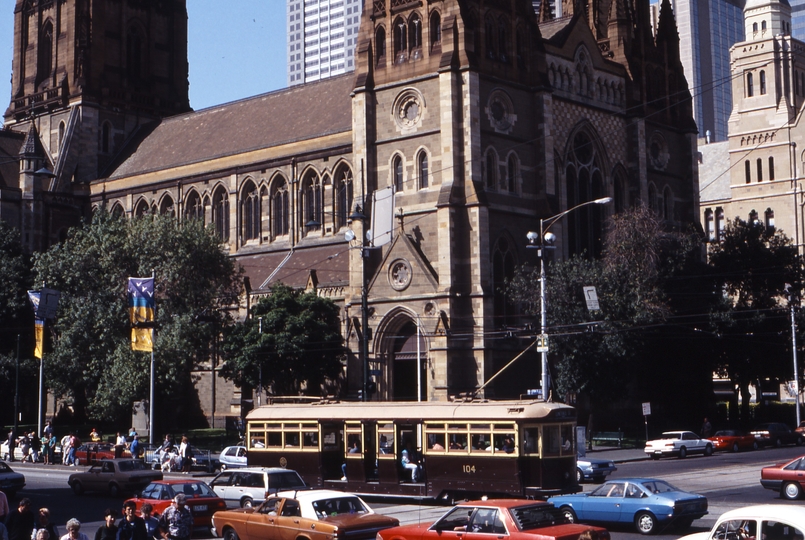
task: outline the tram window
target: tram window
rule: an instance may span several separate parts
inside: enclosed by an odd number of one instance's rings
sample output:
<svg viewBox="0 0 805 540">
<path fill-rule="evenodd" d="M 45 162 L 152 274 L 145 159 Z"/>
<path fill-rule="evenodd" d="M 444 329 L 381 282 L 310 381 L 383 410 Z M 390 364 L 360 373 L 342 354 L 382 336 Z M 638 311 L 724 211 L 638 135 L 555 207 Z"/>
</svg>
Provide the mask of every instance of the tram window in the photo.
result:
<svg viewBox="0 0 805 540">
<path fill-rule="evenodd" d="M 431 433 L 427 435 L 428 443 L 428 449 L 436 452 L 445 451 L 446 448 L 445 443 L 445 433 Z"/>
<path fill-rule="evenodd" d="M 303 445 L 305 449 L 318 448 L 318 432 L 305 432 L 303 436 Z"/>
<path fill-rule="evenodd" d="M 449 437 L 449 444 L 448 451 L 465 451 L 467 448 L 467 433 L 453 434 L 452 433 L 448 435 Z"/>
<path fill-rule="evenodd" d="M 560 426 L 543 426 L 542 454 L 544 456 L 559 456 L 561 444 Z"/>
<path fill-rule="evenodd" d="M 526 428 L 522 430 L 523 448 L 523 454 L 528 455 L 539 454 L 539 429 L 535 427 L 531 428 Z"/>
<path fill-rule="evenodd" d="M 250 442 L 251 448 L 265 448 L 265 432 L 251 432 Z"/>
<path fill-rule="evenodd" d="M 513 453 L 515 449 L 514 440 L 514 433 L 495 433 L 494 435 L 495 445 L 494 443 L 495 451 L 508 454 Z"/>
<path fill-rule="evenodd" d="M 484 452 L 491 451 L 492 447 L 490 434 L 473 434 L 471 439 L 472 443 L 471 447 L 471 451 L 476 452 L 482 451 Z"/>
<path fill-rule="evenodd" d="M 282 447 L 282 432 L 268 432 L 267 437 L 268 442 L 267 445 L 269 447 Z"/>
<path fill-rule="evenodd" d="M 347 437 L 348 448 L 347 452 L 351 454 L 358 454 L 362 453 L 363 449 L 361 445 L 361 439 L 360 434 L 348 434 Z"/>
<path fill-rule="evenodd" d="M 298 432 L 285 432 L 285 448 L 299 448 L 300 444 L 300 436 Z"/>
<path fill-rule="evenodd" d="M 382 458 L 393 459 L 394 457 L 394 423 L 388 422 L 378 422 L 377 428 L 379 453 Z"/>
<path fill-rule="evenodd" d="M 343 453 L 343 429 L 339 426 L 322 426 L 321 433 L 322 431 L 323 449 L 326 450 L 337 450 Z"/>
<path fill-rule="evenodd" d="M 562 455 L 575 454 L 573 442 L 573 432 L 574 430 L 572 425 L 564 425 L 561 427 L 562 439 Z"/>
</svg>

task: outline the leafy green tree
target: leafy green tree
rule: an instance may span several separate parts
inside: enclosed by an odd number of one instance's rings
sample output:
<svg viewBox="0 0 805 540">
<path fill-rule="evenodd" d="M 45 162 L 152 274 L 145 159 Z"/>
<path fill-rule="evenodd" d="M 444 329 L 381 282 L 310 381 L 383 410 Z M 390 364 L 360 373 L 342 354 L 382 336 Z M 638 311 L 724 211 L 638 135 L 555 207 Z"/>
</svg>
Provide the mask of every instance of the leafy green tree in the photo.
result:
<svg viewBox="0 0 805 540">
<path fill-rule="evenodd" d="M 252 309 L 253 316 L 241 324 L 236 324 L 225 341 L 222 349 L 226 359 L 221 374 L 239 385 L 257 388 L 262 380 L 262 386 L 276 395 L 320 395 L 328 393 L 328 385 L 332 385 L 341 374 L 345 351 L 340 330 L 339 308 L 335 303 L 312 292 L 296 291 L 285 285 L 275 285 L 268 296 L 262 298 Z"/>
<path fill-rule="evenodd" d="M 723 292 L 712 314 L 711 324 L 719 337 L 720 346 L 717 351 L 717 369 L 737 386 L 741 395 L 741 418 L 744 423 L 749 422 L 749 385 L 768 377 L 787 379 L 793 374 L 790 364 L 790 324 L 785 297 L 787 283 L 795 291 L 800 291 L 802 286 L 801 260 L 794 245 L 782 231 L 767 227 L 761 222 L 747 222 L 737 218 L 726 227 L 719 242 L 710 243 L 709 259 L 718 287 Z"/>
<path fill-rule="evenodd" d="M 67 240 L 36 256 L 34 265 L 38 280 L 46 280 L 49 286 L 62 292 L 54 333 L 53 352 L 46 355 L 47 377 L 50 388 L 58 395 L 71 399 L 76 419 L 120 420 L 128 416 L 133 401 L 148 397 L 150 354 L 131 350 L 126 287 L 128 278 L 155 275 L 157 325 L 154 350 L 157 370 L 157 396 L 166 396 L 155 405 L 170 408 L 172 417 L 192 418 L 200 412 L 192 406 L 191 371 L 210 357 L 216 337 L 230 321 L 224 309 L 236 306 L 241 288 L 241 273 L 222 249 L 214 232 L 193 219 L 180 224 L 173 217 L 148 215 L 131 220 L 118 218 L 101 209 L 94 214 L 91 223 L 71 230 Z M 201 316 L 214 324 L 200 323 Z"/>
</svg>

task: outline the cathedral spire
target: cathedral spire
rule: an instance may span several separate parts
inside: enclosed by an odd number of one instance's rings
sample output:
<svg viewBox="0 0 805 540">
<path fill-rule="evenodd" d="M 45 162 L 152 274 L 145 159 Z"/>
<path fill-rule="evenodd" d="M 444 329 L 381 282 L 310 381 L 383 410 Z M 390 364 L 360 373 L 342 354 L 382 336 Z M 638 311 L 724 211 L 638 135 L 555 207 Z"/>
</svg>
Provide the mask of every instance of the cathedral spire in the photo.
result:
<svg viewBox="0 0 805 540">
<path fill-rule="evenodd" d="M 657 46 L 662 49 L 668 61 L 679 59 L 679 36 L 672 7 L 669 0 L 662 0 L 660 11 L 656 38 Z"/>
</svg>

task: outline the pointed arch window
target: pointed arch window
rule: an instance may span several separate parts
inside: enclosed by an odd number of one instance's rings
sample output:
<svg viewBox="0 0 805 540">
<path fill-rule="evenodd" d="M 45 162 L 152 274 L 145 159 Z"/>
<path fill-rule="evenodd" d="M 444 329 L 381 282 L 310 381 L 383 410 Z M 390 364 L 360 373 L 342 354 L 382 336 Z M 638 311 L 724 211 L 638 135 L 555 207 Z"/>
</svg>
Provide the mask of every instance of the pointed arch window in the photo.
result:
<svg viewBox="0 0 805 540">
<path fill-rule="evenodd" d="M 588 201 L 605 196 L 601 159 L 597 146 L 593 142 L 592 134 L 582 129 L 574 135 L 569 146 L 565 160 L 567 199 L 567 209 Z M 576 210 L 565 218 L 568 226 L 568 242 L 570 255 L 586 253 L 588 257 L 598 257 L 603 249 L 604 212 L 602 205 L 588 205 Z"/>
<path fill-rule="evenodd" d="M 513 193 L 517 192 L 517 181 L 519 170 L 518 161 L 517 157 L 513 153 L 508 157 L 507 164 L 507 178 L 506 187 L 507 191 Z"/>
<path fill-rule="evenodd" d="M 307 230 L 311 232 L 321 230 L 322 216 L 321 182 L 317 175 L 311 171 L 303 183 L 303 199 L 304 209 L 303 220 Z"/>
<path fill-rule="evenodd" d="M 59 122 L 58 133 L 58 145 L 59 149 L 60 149 L 64 139 L 66 126 L 64 121 Z"/>
<path fill-rule="evenodd" d="M 418 162 L 419 182 L 419 189 L 424 189 L 428 187 L 429 183 L 429 179 L 428 160 L 428 155 L 423 149 L 419 154 L 417 162 Z"/>
<path fill-rule="evenodd" d="M 161 201 L 159 211 L 160 215 L 167 215 L 173 217 L 175 216 L 175 207 L 173 199 L 170 195 L 165 195 Z"/>
<path fill-rule="evenodd" d="M 430 21 L 430 37 L 431 47 L 435 47 L 440 46 L 442 37 L 441 34 L 441 21 L 439 12 L 435 11 L 431 14 Z"/>
<path fill-rule="evenodd" d="M 384 27 L 381 26 L 376 29 L 375 46 L 377 61 L 379 63 L 385 60 L 386 48 L 386 33 Z"/>
<path fill-rule="evenodd" d="M 753 73 L 749 72 L 746 77 L 746 87 L 747 97 L 753 97 L 754 93 L 753 78 Z"/>
<path fill-rule="evenodd" d="M 520 69 L 524 69 L 526 66 L 525 53 L 525 31 L 522 27 L 518 27 L 516 32 L 515 41 L 515 51 L 517 66 Z"/>
<path fill-rule="evenodd" d="M 715 234 L 718 241 L 722 240 L 725 232 L 725 217 L 723 209 L 719 207 L 715 212 Z"/>
<path fill-rule="evenodd" d="M 138 218 L 146 216 L 150 211 L 150 207 L 146 199 L 142 198 L 135 206 L 134 216 Z"/>
<path fill-rule="evenodd" d="M 763 180 L 762 161 L 759 157 L 756 161 L 757 171 L 757 182 L 762 182 Z"/>
<path fill-rule="evenodd" d="M 758 31 L 758 26 L 757 22 L 754 22 L 752 25 L 752 29 L 753 33 L 757 33 Z"/>
<path fill-rule="evenodd" d="M 54 41 L 53 26 L 51 22 L 47 21 L 42 28 L 40 34 L 38 50 L 38 60 L 37 78 L 40 83 L 49 78 L 53 70 L 53 49 Z"/>
<path fill-rule="evenodd" d="M 242 191 L 241 210 L 241 217 L 242 223 L 241 233 L 244 242 L 247 242 L 260 239 L 261 231 L 261 209 L 259 192 L 256 186 L 253 182 L 249 181 L 244 186 Z"/>
<path fill-rule="evenodd" d="M 345 168 L 340 174 L 336 176 L 337 179 L 335 183 L 336 195 L 336 227 L 339 229 L 347 225 L 348 219 L 352 205 L 353 195 L 353 185 L 351 169 Z"/>
<path fill-rule="evenodd" d="M 748 218 L 749 223 L 755 225 L 759 224 L 758 214 L 756 210 L 754 210 L 754 209 L 750 211 Z"/>
<path fill-rule="evenodd" d="M 409 48 L 413 54 L 416 49 L 421 49 L 422 43 L 422 21 L 420 17 L 416 12 L 410 18 L 408 24 L 408 44 Z"/>
<path fill-rule="evenodd" d="M 745 160 L 745 183 L 747 184 L 751 183 L 751 164 L 749 160 Z"/>
<path fill-rule="evenodd" d="M 392 169 L 394 192 L 402 192 L 404 187 L 403 180 L 403 166 L 402 159 L 399 155 L 394 157 Z"/>
<path fill-rule="evenodd" d="M 707 209 L 705 212 L 705 228 L 707 236 L 707 241 L 712 242 L 716 240 L 716 232 L 715 228 L 714 215 L 712 209 Z"/>
<path fill-rule="evenodd" d="M 204 220 L 204 211 L 202 201 L 197 191 L 193 190 L 188 195 L 185 205 L 185 219 L 191 219 Z"/>
<path fill-rule="evenodd" d="M 143 58 L 143 46 L 144 40 L 140 29 L 135 26 L 131 26 L 128 31 L 126 43 L 127 46 L 126 55 L 127 62 L 126 69 L 127 74 L 132 82 L 138 82 L 142 78 Z"/>
<path fill-rule="evenodd" d="M 762 20 L 761 23 L 761 31 L 765 32 L 767 28 L 767 22 L 766 20 Z"/>
<path fill-rule="evenodd" d="M 492 17 L 488 15 L 485 20 L 485 35 L 486 57 L 493 60 L 497 58 L 495 48 L 496 26 Z"/>
<path fill-rule="evenodd" d="M 407 26 L 405 20 L 401 17 L 399 17 L 395 20 L 393 30 L 395 63 L 399 63 L 404 62 L 407 58 L 408 41 L 407 40 Z"/>
<path fill-rule="evenodd" d="M 768 159 L 769 177 L 769 181 L 773 181 L 775 179 L 774 162 L 774 158 L 770 156 Z"/>
<path fill-rule="evenodd" d="M 216 234 L 221 241 L 225 242 L 229 240 L 229 220 L 228 195 L 224 188 L 220 188 L 213 194 L 212 219 Z"/>
<path fill-rule="evenodd" d="M 765 96 L 766 92 L 766 79 L 765 70 L 760 70 L 759 76 L 760 88 L 760 94 Z"/>
<path fill-rule="evenodd" d="M 502 63 L 509 63 L 509 37 L 508 22 L 505 18 L 501 18 L 498 25 L 498 42 L 499 58 Z"/>
<path fill-rule="evenodd" d="M 125 211 L 123 207 L 120 203 L 115 203 L 112 208 L 111 213 L 114 217 L 119 218 L 124 217 L 125 215 Z"/>
<path fill-rule="evenodd" d="M 283 178 L 279 178 L 273 185 L 271 195 L 271 211 L 272 237 L 275 238 L 289 234 L 289 202 L 287 181 Z"/>
<path fill-rule="evenodd" d="M 764 215 L 765 226 L 770 229 L 775 229 L 775 221 L 773 209 L 767 208 Z"/>
<path fill-rule="evenodd" d="M 493 325 L 497 328 L 504 328 L 513 324 L 516 309 L 512 299 L 507 296 L 506 291 L 506 281 L 513 279 L 516 265 L 515 257 L 510 247 L 509 243 L 505 238 L 501 238 L 496 244 L 493 255 L 494 308 L 494 314 L 495 320 Z"/>
<path fill-rule="evenodd" d="M 498 161 L 496 153 L 493 149 L 489 149 L 486 155 L 484 172 L 486 188 L 491 190 L 497 188 L 498 184 Z"/>
</svg>

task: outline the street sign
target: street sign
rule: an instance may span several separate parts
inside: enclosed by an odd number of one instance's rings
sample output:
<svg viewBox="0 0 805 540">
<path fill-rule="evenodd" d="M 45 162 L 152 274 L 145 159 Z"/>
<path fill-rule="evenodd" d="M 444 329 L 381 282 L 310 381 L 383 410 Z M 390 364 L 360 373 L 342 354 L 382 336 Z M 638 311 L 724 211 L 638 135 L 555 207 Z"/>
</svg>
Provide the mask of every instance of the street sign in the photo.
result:
<svg viewBox="0 0 805 540">
<path fill-rule="evenodd" d="M 584 295 L 587 306 L 590 311 L 600 310 L 599 303 L 596 290 L 594 286 L 587 286 L 583 287 Z"/>
<path fill-rule="evenodd" d="M 548 337 L 546 334 L 540 334 L 537 338 L 537 352 L 541 353 L 544 352 L 549 352 Z"/>
<path fill-rule="evenodd" d="M 642 402 L 642 406 L 643 416 L 647 416 L 651 415 L 651 409 L 650 402 L 644 402 L 643 404 Z"/>
</svg>

